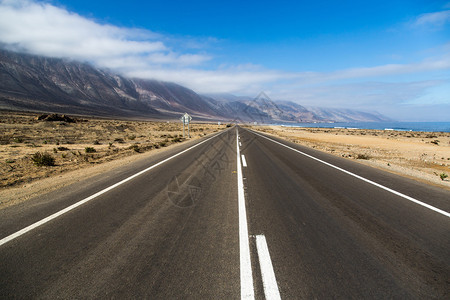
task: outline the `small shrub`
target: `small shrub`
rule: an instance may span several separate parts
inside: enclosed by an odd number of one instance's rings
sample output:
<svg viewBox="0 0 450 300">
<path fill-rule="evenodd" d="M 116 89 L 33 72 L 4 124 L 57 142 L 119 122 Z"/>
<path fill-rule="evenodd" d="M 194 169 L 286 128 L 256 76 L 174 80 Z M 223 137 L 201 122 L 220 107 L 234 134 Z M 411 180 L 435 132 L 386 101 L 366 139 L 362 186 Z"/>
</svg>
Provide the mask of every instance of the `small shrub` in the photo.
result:
<svg viewBox="0 0 450 300">
<path fill-rule="evenodd" d="M 166 141 L 161 141 L 160 143 L 159 141 L 159 146 L 164 147 L 166 146 Z"/>
<path fill-rule="evenodd" d="M 128 148 L 131 149 L 138 153 L 141 151 L 140 147 L 136 144 L 133 145 Z"/>
<path fill-rule="evenodd" d="M 69 148 L 65 147 L 61 147 L 63 146 L 56 148 L 60 151 L 66 151 L 71 150 Z"/>
<path fill-rule="evenodd" d="M 97 140 L 96 140 L 92 143 L 95 145 L 100 145 L 100 142 Z"/>
<path fill-rule="evenodd" d="M 356 158 L 356 159 L 360 159 L 369 160 L 370 158 L 371 157 L 365 154 L 358 154 Z"/>
<path fill-rule="evenodd" d="M 440 176 L 441 180 L 443 181 L 449 176 L 445 173 L 441 173 Z"/>
<path fill-rule="evenodd" d="M 430 142 L 434 144 L 436 145 L 440 145 L 439 144 L 440 141 L 438 140 L 434 140 Z"/>
<path fill-rule="evenodd" d="M 135 140 L 136 139 L 136 135 L 132 135 L 128 137 L 130 141 L 131 140 Z"/>
<path fill-rule="evenodd" d="M 182 142 L 182 138 L 178 137 L 177 137 L 173 139 L 172 138 L 172 142 L 176 143 L 181 142 Z"/>
<path fill-rule="evenodd" d="M 121 138 L 117 138 L 113 141 L 116 142 L 117 142 L 121 144 L 125 143 L 123 139 Z"/>
<path fill-rule="evenodd" d="M 95 153 L 96 152 L 95 148 L 91 147 L 86 147 L 85 150 L 86 153 Z"/>
<path fill-rule="evenodd" d="M 16 161 L 12 159 L 7 159 L 5 162 L 9 164 L 12 163 L 14 163 Z"/>
<path fill-rule="evenodd" d="M 142 151 L 145 151 L 150 150 L 154 147 L 152 144 L 150 145 L 141 146 Z"/>
<path fill-rule="evenodd" d="M 55 164 L 55 160 L 50 154 L 46 153 L 36 152 L 31 158 L 35 165 L 40 166 L 54 166 Z"/>
</svg>

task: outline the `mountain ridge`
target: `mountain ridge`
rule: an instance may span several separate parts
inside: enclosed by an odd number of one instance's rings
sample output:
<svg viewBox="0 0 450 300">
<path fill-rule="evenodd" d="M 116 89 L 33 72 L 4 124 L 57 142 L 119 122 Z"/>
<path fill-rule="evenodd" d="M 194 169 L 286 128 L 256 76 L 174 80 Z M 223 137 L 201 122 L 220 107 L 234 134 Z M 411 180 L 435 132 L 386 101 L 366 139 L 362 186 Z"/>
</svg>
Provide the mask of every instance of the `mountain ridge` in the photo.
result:
<svg viewBox="0 0 450 300">
<path fill-rule="evenodd" d="M 263 93 L 254 98 L 229 94 L 211 94 L 201 95 L 187 88 L 172 82 L 167 82 L 151 79 L 128 78 L 110 71 L 97 68 L 89 64 L 66 59 L 52 58 L 14 52 L 0 49 L 0 109 L 79 114 L 112 117 L 165 119 L 174 119 L 186 112 L 192 115 L 198 120 L 269 123 L 327 122 L 346 119 L 368 121 L 384 119 L 383 116 L 359 111 L 347 110 L 310 109 L 293 102 L 285 101 L 273 101 Z"/>
</svg>

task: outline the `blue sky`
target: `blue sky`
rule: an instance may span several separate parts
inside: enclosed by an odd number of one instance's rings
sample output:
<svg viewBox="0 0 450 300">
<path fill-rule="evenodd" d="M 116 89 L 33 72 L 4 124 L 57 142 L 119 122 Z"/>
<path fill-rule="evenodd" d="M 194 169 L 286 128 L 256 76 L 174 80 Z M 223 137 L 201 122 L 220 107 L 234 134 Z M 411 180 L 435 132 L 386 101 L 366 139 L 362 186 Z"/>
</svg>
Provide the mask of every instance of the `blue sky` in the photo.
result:
<svg viewBox="0 0 450 300">
<path fill-rule="evenodd" d="M 254 96 L 264 90 L 272 99 L 290 100 L 303 105 L 361 109 L 380 112 L 394 119 L 408 121 L 450 121 L 450 1 L 275 1 L 108 1 L 62 0 L 44 1 L 22 0 L 0 0 L 0 43 L 8 48 L 46 56 L 64 57 L 85 61 L 132 77 L 153 78 L 180 83 L 200 93 L 233 93 L 239 95 Z"/>
</svg>

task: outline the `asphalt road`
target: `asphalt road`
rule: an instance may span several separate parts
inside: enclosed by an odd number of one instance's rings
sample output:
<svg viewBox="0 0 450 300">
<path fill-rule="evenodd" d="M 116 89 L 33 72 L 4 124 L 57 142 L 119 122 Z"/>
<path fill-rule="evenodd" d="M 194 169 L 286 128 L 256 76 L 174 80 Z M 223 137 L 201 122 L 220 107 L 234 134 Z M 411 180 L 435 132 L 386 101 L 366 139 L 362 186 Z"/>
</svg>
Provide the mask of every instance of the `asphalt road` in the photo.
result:
<svg viewBox="0 0 450 300">
<path fill-rule="evenodd" d="M 0 298 L 101 298 L 202 299 L 275 298 L 290 299 L 332 298 L 375 299 L 397 298 L 408 299 L 449 299 L 450 292 L 450 192 L 270 137 L 266 137 L 238 127 L 201 141 L 186 143 L 147 160 L 142 160 L 60 190 L 0 211 Z"/>
</svg>

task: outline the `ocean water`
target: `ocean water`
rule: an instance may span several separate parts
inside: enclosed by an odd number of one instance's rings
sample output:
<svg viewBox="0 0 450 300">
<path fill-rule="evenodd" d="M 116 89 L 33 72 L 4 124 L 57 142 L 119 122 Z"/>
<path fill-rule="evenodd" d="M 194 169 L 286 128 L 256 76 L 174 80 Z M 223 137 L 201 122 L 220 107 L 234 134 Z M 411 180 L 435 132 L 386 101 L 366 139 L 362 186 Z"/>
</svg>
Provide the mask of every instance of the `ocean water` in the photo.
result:
<svg viewBox="0 0 450 300">
<path fill-rule="evenodd" d="M 321 128 L 336 128 L 359 129 L 367 129 L 386 130 L 409 131 L 441 132 L 450 132 L 450 122 L 355 122 L 353 123 L 303 123 L 284 125 L 282 126 L 291 127 L 298 127 Z"/>
</svg>

